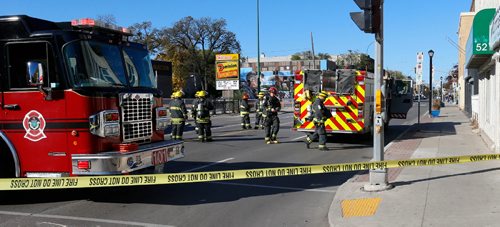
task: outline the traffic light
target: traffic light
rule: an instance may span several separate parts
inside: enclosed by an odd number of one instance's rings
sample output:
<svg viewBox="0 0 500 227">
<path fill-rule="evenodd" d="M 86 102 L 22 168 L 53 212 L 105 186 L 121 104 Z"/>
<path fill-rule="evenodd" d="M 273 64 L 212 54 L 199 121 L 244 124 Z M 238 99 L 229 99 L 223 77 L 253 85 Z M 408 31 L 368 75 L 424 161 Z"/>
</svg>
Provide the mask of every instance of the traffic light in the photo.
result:
<svg viewBox="0 0 500 227">
<path fill-rule="evenodd" d="M 380 0 L 354 0 L 360 9 L 364 10 L 364 12 L 350 12 L 351 19 L 353 20 L 358 27 L 366 33 L 378 33 L 380 26 Z"/>
</svg>

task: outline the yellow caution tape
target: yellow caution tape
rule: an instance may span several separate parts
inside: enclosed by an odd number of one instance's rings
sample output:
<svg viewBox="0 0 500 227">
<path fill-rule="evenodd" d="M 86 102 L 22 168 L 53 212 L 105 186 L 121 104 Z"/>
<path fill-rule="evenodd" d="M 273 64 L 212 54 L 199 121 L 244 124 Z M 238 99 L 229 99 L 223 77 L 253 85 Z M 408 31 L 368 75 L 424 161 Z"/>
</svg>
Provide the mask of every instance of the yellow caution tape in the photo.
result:
<svg viewBox="0 0 500 227">
<path fill-rule="evenodd" d="M 0 190 L 18 190 L 41 189 L 85 188 L 127 186 L 153 185 L 187 183 L 205 182 L 231 180 L 248 179 L 290 176 L 353 171 L 388 168 L 394 168 L 424 166 L 431 166 L 453 164 L 459 164 L 483 161 L 496 160 L 500 160 L 500 154 L 486 154 L 482 155 L 457 156 L 403 160 L 395 160 L 372 162 L 363 162 L 336 164 L 313 165 L 301 166 L 269 168 L 219 171 L 181 173 L 161 174 L 101 176 L 92 176 L 52 178 L 18 178 L 0 179 Z"/>
</svg>

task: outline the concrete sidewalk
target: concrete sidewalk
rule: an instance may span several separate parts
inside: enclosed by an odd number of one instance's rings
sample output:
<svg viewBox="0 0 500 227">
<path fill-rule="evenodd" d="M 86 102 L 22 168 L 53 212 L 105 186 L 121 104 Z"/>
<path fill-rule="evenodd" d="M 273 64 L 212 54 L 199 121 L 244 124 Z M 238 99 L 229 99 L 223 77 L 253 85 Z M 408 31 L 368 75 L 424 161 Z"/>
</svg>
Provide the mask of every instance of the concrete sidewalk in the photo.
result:
<svg viewBox="0 0 500 227">
<path fill-rule="evenodd" d="M 381 192 L 364 192 L 360 189 L 367 183 L 368 179 L 366 172 L 362 172 L 339 187 L 329 212 L 329 221 L 331 226 L 500 226 L 500 191 L 500 161 L 487 161 L 481 162 L 452 165 L 421 167 L 413 167 L 389 170 L 389 183 L 395 186 L 393 189 Z M 405 135 L 386 149 L 385 160 L 440 157 L 492 153 L 478 134 L 473 133 L 468 118 L 456 107 L 446 107 L 441 109 L 441 117 L 431 119 L 427 117 L 423 120 L 419 132 L 415 126 Z M 347 208 L 355 210 L 357 214 L 346 215 Z M 370 206 L 373 212 L 368 211 Z"/>
</svg>

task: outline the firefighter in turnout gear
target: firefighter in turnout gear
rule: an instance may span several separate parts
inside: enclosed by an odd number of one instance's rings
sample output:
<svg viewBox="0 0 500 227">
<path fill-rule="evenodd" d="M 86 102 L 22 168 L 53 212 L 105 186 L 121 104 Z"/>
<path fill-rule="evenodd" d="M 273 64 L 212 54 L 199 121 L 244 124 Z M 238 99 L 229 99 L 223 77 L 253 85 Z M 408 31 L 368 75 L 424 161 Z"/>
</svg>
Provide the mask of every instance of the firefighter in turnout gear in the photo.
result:
<svg viewBox="0 0 500 227">
<path fill-rule="evenodd" d="M 312 106 L 312 114 L 310 117 L 314 123 L 315 128 L 315 132 L 310 137 L 309 134 L 306 138 L 306 146 L 309 150 L 311 143 L 315 140 L 319 138 L 319 143 L 318 150 L 329 150 L 326 146 L 326 141 L 327 139 L 325 127 L 325 122 L 332 116 L 329 110 L 325 107 L 324 103 L 325 99 L 329 96 L 329 93 L 323 90 L 317 97 Z"/>
<path fill-rule="evenodd" d="M 182 137 L 184 129 L 185 122 L 187 119 L 187 112 L 186 107 L 184 101 L 180 98 L 182 98 L 183 94 L 181 91 L 177 91 L 172 94 L 173 99 L 170 103 L 170 107 L 169 107 L 171 119 L 172 131 L 172 139 L 175 140 L 182 140 Z"/>
<path fill-rule="evenodd" d="M 265 98 L 265 93 L 261 91 L 261 92 L 258 93 L 258 99 L 256 103 L 256 107 L 255 124 L 254 129 L 260 129 L 258 128 L 264 129 L 264 121 L 265 117 L 264 112 L 264 105 L 266 101 Z"/>
<path fill-rule="evenodd" d="M 241 123 L 242 129 L 251 129 L 250 120 L 250 108 L 248 104 L 248 99 L 249 97 L 247 93 L 244 93 L 240 104 L 240 115 L 242 119 Z"/>
<path fill-rule="evenodd" d="M 202 142 L 212 142 L 211 129 L 210 111 L 214 108 L 212 103 L 206 99 L 207 94 L 204 90 L 196 92 L 197 99 L 193 105 L 192 111 L 195 115 L 195 119 L 198 129 L 199 127 L 198 139 Z"/>
<path fill-rule="evenodd" d="M 277 139 L 277 133 L 279 132 L 280 120 L 279 122 L 278 112 L 279 112 L 281 108 L 281 104 L 279 100 L 276 96 L 277 94 L 277 90 L 274 86 L 269 89 L 270 98 L 265 103 L 264 108 L 266 112 L 265 130 L 266 134 L 265 136 L 265 140 L 267 144 L 275 144 L 279 143 Z"/>
</svg>

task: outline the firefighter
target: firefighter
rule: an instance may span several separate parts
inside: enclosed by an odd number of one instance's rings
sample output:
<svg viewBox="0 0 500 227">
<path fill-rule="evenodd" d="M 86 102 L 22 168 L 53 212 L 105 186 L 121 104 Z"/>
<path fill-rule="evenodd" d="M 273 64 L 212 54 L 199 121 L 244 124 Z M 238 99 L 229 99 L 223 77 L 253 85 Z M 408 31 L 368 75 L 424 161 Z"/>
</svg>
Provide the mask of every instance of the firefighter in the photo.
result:
<svg viewBox="0 0 500 227">
<path fill-rule="evenodd" d="M 315 132 L 310 137 L 309 134 L 306 138 L 306 146 L 309 150 L 311 143 L 319 137 L 319 144 L 318 149 L 324 151 L 329 149 L 326 146 L 326 141 L 327 139 L 326 135 L 325 124 L 326 120 L 332 116 L 330 112 L 324 105 L 324 101 L 329 95 L 329 93 L 323 90 L 317 97 L 312 106 L 312 116 L 315 128 Z"/>
<path fill-rule="evenodd" d="M 248 104 L 249 95 L 246 93 L 245 92 L 242 96 L 242 100 L 240 106 L 240 115 L 242 119 L 241 124 L 243 130 L 247 129 L 251 129 L 250 120 L 250 115 L 249 117 L 250 112 L 250 108 Z"/>
<path fill-rule="evenodd" d="M 196 93 L 198 98 L 193 105 L 193 113 L 195 113 L 195 118 L 198 129 L 199 127 L 198 139 L 202 142 L 212 142 L 211 129 L 210 111 L 214 108 L 212 103 L 206 99 L 207 92 L 202 90 Z"/>
<path fill-rule="evenodd" d="M 277 139 L 277 133 L 279 132 L 279 128 L 280 120 L 279 122 L 278 112 L 279 112 L 281 108 L 281 104 L 279 100 L 276 96 L 277 94 L 277 90 L 274 86 L 269 89 L 269 96 L 270 94 L 269 100 L 265 103 L 264 107 L 266 111 L 266 115 L 265 128 L 266 133 L 265 138 L 265 142 L 268 144 L 275 144 L 279 143 Z"/>
<path fill-rule="evenodd" d="M 170 111 L 172 130 L 172 139 L 175 140 L 182 140 L 182 137 L 184 129 L 185 122 L 187 119 L 187 112 L 186 107 L 184 101 L 180 98 L 182 98 L 183 94 L 181 91 L 177 91 L 172 94 L 173 99 L 170 103 Z"/>
<path fill-rule="evenodd" d="M 264 111 L 265 97 L 265 93 L 262 91 L 258 93 L 258 99 L 256 103 L 256 107 L 255 124 L 254 129 L 264 129 L 264 122 L 265 116 Z"/>
</svg>

